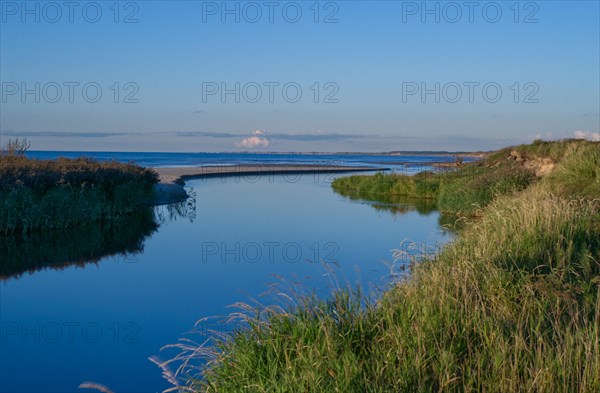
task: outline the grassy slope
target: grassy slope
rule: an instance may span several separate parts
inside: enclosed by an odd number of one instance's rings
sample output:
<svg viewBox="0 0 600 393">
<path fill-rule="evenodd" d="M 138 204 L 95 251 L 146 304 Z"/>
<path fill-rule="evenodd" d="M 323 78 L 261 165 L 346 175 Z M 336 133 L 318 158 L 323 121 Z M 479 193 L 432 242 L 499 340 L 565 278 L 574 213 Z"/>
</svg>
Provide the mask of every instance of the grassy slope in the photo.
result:
<svg viewBox="0 0 600 393">
<path fill-rule="evenodd" d="M 151 199 L 153 188 L 158 179 L 156 173 L 132 164 L 122 164 L 115 162 L 102 163 L 86 158 L 72 159 L 60 158 L 56 160 L 37 160 L 19 156 L 0 156 L 0 233 L 60 228 L 84 225 L 94 222 L 110 221 L 131 213 L 139 207 L 141 201 Z"/>
<path fill-rule="evenodd" d="M 531 159 L 550 158 L 558 164 L 551 174 L 511 189 L 495 188 L 479 217 L 468 224 L 455 242 L 449 245 L 435 258 L 413 265 L 410 276 L 396 284 L 375 303 L 358 292 L 342 289 L 325 302 L 307 296 L 294 298 L 287 307 L 257 310 L 245 305 L 237 316 L 248 323 L 248 329 L 217 340 L 214 348 L 182 347 L 181 359 L 201 358 L 210 361 L 205 368 L 183 367 L 188 386 L 197 391 L 237 392 L 242 391 L 296 392 L 317 391 L 395 392 L 400 391 L 494 391 L 600 392 L 600 207 L 598 187 L 600 176 L 600 144 L 570 143 L 525 145 L 517 148 Z M 478 167 L 493 181 L 479 183 L 478 175 L 466 180 L 460 173 L 443 177 L 435 194 L 462 192 L 452 188 L 455 181 L 464 186 L 496 187 L 508 173 L 505 168 L 506 152 L 500 152 Z M 417 181 L 387 177 L 379 178 L 374 192 L 409 189 L 417 195 Z M 372 184 L 368 178 L 360 176 L 360 183 Z"/>
</svg>

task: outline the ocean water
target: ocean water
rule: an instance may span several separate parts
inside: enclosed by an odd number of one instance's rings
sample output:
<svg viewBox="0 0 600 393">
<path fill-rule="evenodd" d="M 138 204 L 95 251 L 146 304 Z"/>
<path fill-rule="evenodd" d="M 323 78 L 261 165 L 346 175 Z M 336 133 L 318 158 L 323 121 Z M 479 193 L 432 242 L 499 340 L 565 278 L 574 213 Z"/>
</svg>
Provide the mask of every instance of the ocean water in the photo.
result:
<svg viewBox="0 0 600 393">
<path fill-rule="evenodd" d="M 393 170 L 400 171 L 407 169 L 418 170 L 425 168 L 425 164 L 439 162 L 455 162 L 455 157 L 450 155 L 407 154 L 403 155 L 367 154 L 287 154 L 275 153 L 271 154 L 259 153 L 159 153 L 143 152 L 139 153 L 133 152 L 70 152 L 48 151 L 30 151 L 26 153 L 31 158 L 48 159 L 60 157 L 74 158 L 81 156 L 86 156 L 101 160 L 116 160 L 122 162 L 133 162 L 143 166 L 152 167 L 166 167 L 189 166 L 224 165 L 271 164 L 306 164 L 352 166 L 371 166 L 375 168 L 389 168 Z M 471 157 L 464 160 L 470 161 Z"/>
</svg>

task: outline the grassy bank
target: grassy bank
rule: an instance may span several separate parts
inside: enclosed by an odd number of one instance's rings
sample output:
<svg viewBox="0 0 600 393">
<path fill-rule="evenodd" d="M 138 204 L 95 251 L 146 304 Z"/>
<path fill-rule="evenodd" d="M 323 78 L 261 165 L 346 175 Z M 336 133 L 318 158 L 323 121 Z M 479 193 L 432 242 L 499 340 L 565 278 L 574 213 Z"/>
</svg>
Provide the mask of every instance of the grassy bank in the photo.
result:
<svg viewBox="0 0 600 393">
<path fill-rule="evenodd" d="M 600 179 L 600 144 L 566 142 L 553 144 L 539 143 L 499 152 L 473 167 L 470 177 L 464 176 L 466 168 L 453 174 L 423 175 L 414 179 L 390 176 L 356 177 L 337 182 L 378 193 L 390 191 L 426 196 L 442 203 L 444 195 L 472 193 L 480 209 L 479 217 L 471 218 L 454 243 L 446 246 L 437 256 L 413 265 L 409 274 L 375 301 L 356 290 L 344 289 L 335 292 L 329 300 L 319 300 L 309 296 L 291 297 L 285 307 L 256 308 L 244 305 L 232 318 L 244 321 L 247 327 L 231 335 L 214 337 L 210 347 L 182 344 L 180 360 L 190 361 L 178 370 L 189 390 L 229 392 L 249 391 L 290 392 L 325 391 L 355 392 L 442 391 L 477 391 L 600 392 L 600 205 L 598 187 Z M 468 204 L 457 200 L 452 211 L 465 211 Z M 515 168 L 534 173 L 516 176 L 505 168 Z M 191 366 L 195 360 L 206 361 L 204 366 Z M 540 167 L 540 163 L 553 163 L 550 169 Z M 463 187 L 477 187 L 477 192 Z"/>
<path fill-rule="evenodd" d="M 123 164 L 115 162 L 98 162 L 89 158 L 45 160 L 30 159 L 20 154 L 5 154 L 0 157 L 0 233 L 25 232 L 34 230 L 64 228 L 88 224 L 92 222 L 105 222 L 118 219 L 135 211 L 143 201 L 151 200 L 153 193 L 153 187 L 158 181 L 157 175 L 150 170 L 131 164 Z"/>
<path fill-rule="evenodd" d="M 333 187 L 337 192 L 344 193 L 351 192 L 364 198 L 377 200 L 394 196 L 402 196 L 432 199 L 441 212 L 465 215 L 473 215 L 486 206 L 497 196 L 517 193 L 535 183 L 556 166 L 571 149 L 585 149 L 594 150 L 594 143 L 590 142 L 572 140 L 558 143 L 539 141 L 533 144 L 507 148 L 491 154 L 484 159 L 474 164 L 467 165 L 455 171 L 447 171 L 439 173 L 423 172 L 413 176 L 398 174 L 378 174 L 374 176 L 352 176 L 338 179 L 333 182 Z M 592 193 L 598 190 L 589 189 Z M 569 177 L 568 172 L 564 177 Z"/>
</svg>

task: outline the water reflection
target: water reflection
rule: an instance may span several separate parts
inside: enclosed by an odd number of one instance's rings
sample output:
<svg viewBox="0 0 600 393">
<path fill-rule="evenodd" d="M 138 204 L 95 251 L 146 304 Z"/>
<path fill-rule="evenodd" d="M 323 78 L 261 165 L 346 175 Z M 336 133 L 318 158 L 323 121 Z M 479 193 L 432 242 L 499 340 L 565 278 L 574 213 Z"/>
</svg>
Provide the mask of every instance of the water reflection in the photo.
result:
<svg viewBox="0 0 600 393">
<path fill-rule="evenodd" d="M 107 224 L 93 223 L 83 227 L 55 230 L 41 231 L 25 234 L 21 233 L 0 235 L 0 281 L 19 277 L 26 273 L 32 273 L 44 269 L 64 269 L 71 266 L 83 267 L 91 263 L 96 263 L 107 257 L 121 258 L 126 260 L 144 251 L 144 242 L 159 229 L 160 224 L 182 218 L 186 218 L 192 221 L 195 217 L 195 202 L 182 202 L 177 204 L 155 207 L 144 207 L 131 215 Z"/>
<path fill-rule="evenodd" d="M 353 201 L 364 203 L 369 205 L 379 212 L 388 212 L 394 215 L 403 215 L 415 211 L 421 215 L 426 216 L 438 211 L 436 199 L 417 198 L 397 195 L 389 195 L 362 193 L 354 190 L 334 188 L 335 192 Z M 446 214 L 440 214 L 438 221 L 441 228 L 451 233 L 455 232 L 459 229 L 461 221 L 457 220 L 457 216 Z"/>
<path fill-rule="evenodd" d="M 186 219 L 193 223 L 196 217 L 196 193 L 193 188 L 186 190 L 188 197 L 186 201 L 154 207 L 154 212 L 159 223 L 174 222 L 180 219 Z"/>
</svg>

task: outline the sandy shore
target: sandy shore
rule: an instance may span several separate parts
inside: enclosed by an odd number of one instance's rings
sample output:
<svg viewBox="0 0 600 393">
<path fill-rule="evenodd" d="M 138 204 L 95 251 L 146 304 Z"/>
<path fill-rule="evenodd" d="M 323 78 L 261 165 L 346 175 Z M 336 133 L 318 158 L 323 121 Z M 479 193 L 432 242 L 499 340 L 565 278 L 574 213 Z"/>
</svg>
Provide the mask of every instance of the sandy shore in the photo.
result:
<svg viewBox="0 0 600 393">
<path fill-rule="evenodd" d="M 159 174 L 161 183 L 173 183 L 182 184 L 185 179 L 198 178 L 216 176 L 223 176 L 271 174 L 327 173 L 357 172 L 364 171 L 372 171 L 389 170 L 389 168 L 377 168 L 362 166 L 355 166 L 311 165 L 277 164 L 250 164 L 246 165 L 222 166 L 186 167 L 158 168 L 153 169 Z"/>
<path fill-rule="evenodd" d="M 159 205 L 184 201 L 188 197 L 183 187 L 185 180 L 195 178 L 226 176 L 247 176 L 277 174 L 303 174 L 326 173 L 339 173 L 376 171 L 389 170 L 389 168 L 377 168 L 362 166 L 306 165 L 282 164 L 251 164 L 241 165 L 226 166 L 183 167 L 153 168 L 159 175 L 160 183 L 156 185 L 156 199 L 154 204 Z"/>
</svg>

